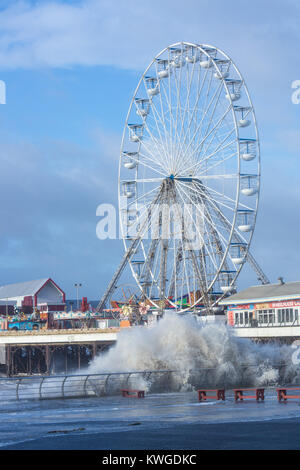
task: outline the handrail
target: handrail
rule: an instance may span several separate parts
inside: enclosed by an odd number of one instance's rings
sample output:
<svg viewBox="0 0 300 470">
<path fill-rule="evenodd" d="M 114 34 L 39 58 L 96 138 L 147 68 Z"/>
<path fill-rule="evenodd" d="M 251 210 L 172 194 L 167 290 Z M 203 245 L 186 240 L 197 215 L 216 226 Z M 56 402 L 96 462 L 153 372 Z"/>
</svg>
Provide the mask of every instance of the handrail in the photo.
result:
<svg viewBox="0 0 300 470">
<path fill-rule="evenodd" d="M 38 374 L 30 376 L 14 377 L 0 377 L 0 381 L 17 380 L 21 378 L 25 380 L 28 380 L 40 378 L 62 378 L 66 376 L 69 377 L 86 377 L 87 374 L 90 377 L 104 376 L 111 375 L 119 375 L 136 374 L 155 373 L 178 372 L 180 371 L 176 370 L 170 370 L 165 369 L 161 370 L 156 370 L 134 371 L 127 371 L 121 372 L 123 371 L 115 372 L 106 372 L 98 373 L 90 374 L 92 373 L 86 374 L 66 374 L 44 375 L 38 375 Z"/>
<path fill-rule="evenodd" d="M 130 380 L 134 380 L 134 376 L 142 376 L 148 381 L 152 375 L 171 373 L 177 371 L 165 370 L 155 370 L 151 371 L 107 372 L 95 374 L 80 374 L 40 375 L 16 377 L 0 377 L 0 394 L 1 392 L 1 384 L 5 385 L 5 396 L 9 398 L 16 397 L 17 400 L 38 398 L 40 400 L 54 398 L 83 397 L 98 396 L 119 390 L 125 383 L 127 387 Z M 8 394 L 9 386 L 13 387 L 14 393 Z M 111 382 L 111 387 L 109 387 L 109 379 L 117 379 Z M 90 388 L 88 385 L 90 380 Z"/>
<path fill-rule="evenodd" d="M 135 377 L 142 376 L 147 383 L 154 375 L 165 374 L 181 374 L 181 370 L 146 370 L 144 371 L 114 372 L 110 372 L 95 374 L 77 374 L 45 376 L 30 376 L 7 378 L 0 378 L 0 393 L 5 393 L 5 399 L 14 399 L 18 400 L 27 399 L 37 399 L 42 400 L 54 398 L 68 398 L 99 397 L 103 395 L 118 393 L 122 388 L 127 387 L 136 388 L 135 383 Z M 205 367 L 188 371 L 191 373 L 195 372 L 217 370 L 216 366 L 211 367 Z M 257 367 L 257 364 L 251 364 L 243 363 L 238 366 L 242 368 Z M 278 368 L 289 365 L 283 362 L 271 365 Z M 12 386 L 11 393 L 9 393 L 9 386 Z M 1 389 L 1 383 L 5 386 Z M 88 385 L 90 379 L 90 387 Z"/>
</svg>

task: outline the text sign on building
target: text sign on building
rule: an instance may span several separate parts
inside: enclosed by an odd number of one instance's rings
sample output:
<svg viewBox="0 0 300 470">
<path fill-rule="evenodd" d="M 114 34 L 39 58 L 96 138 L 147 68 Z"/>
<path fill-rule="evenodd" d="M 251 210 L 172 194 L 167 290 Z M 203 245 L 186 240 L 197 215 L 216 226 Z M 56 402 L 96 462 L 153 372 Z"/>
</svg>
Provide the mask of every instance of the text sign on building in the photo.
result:
<svg viewBox="0 0 300 470">
<path fill-rule="evenodd" d="M 253 308 L 253 304 L 244 304 L 240 305 L 232 305 L 228 306 L 228 308 L 236 310 L 248 310 Z"/>
<path fill-rule="evenodd" d="M 299 306 L 300 308 L 300 300 L 291 300 L 289 301 L 282 301 L 272 302 L 269 304 L 271 307 L 272 308 L 281 308 L 294 307 Z"/>
<path fill-rule="evenodd" d="M 272 308 L 271 305 L 271 303 L 258 303 L 260 304 L 255 304 L 255 309 L 267 309 Z"/>
</svg>

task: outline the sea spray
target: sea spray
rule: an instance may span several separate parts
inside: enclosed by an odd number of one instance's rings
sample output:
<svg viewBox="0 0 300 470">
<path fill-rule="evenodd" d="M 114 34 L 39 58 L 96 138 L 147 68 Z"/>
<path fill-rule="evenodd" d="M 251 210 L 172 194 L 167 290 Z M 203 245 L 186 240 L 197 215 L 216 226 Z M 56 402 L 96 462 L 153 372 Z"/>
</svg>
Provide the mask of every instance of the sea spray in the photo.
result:
<svg viewBox="0 0 300 470">
<path fill-rule="evenodd" d="M 290 346 L 270 344 L 263 345 L 257 344 L 250 340 L 236 337 L 232 328 L 216 323 L 203 326 L 198 323 L 193 315 L 188 315 L 181 317 L 175 314 L 166 314 L 153 328 L 139 327 L 134 327 L 130 329 L 125 329 L 119 333 L 117 343 L 107 353 L 97 356 L 91 363 L 87 371 L 91 374 L 136 371 L 152 371 L 171 370 L 177 372 L 170 374 L 153 374 L 147 379 L 137 376 L 130 376 L 130 386 L 141 387 L 151 391 L 155 390 L 165 391 L 192 390 L 199 387 L 221 387 L 230 388 L 237 387 L 262 386 L 300 382 L 299 366 L 291 361 L 294 350 Z"/>
</svg>

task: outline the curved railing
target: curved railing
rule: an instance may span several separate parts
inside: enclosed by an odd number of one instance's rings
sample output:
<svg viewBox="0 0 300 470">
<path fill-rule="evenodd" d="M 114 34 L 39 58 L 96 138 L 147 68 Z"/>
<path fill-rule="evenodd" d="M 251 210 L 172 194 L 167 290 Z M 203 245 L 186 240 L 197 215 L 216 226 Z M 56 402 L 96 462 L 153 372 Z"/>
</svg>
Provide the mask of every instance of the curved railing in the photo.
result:
<svg viewBox="0 0 300 470">
<path fill-rule="evenodd" d="M 220 387 L 227 389 L 235 386 L 248 387 L 254 385 L 255 370 L 260 364 L 246 364 L 239 364 L 239 375 L 236 385 L 232 378 L 232 369 L 216 374 L 217 367 L 202 367 L 195 370 L 184 371 L 172 370 L 159 370 L 112 372 L 104 372 L 97 374 L 77 374 L 38 376 L 21 376 L 9 378 L 0 377 L 0 402 L 11 400 L 33 400 L 91 397 L 120 394 L 121 389 L 140 389 L 151 393 L 181 390 L 182 385 L 187 379 L 188 371 L 188 382 L 195 390 L 197 386 L 213 388 Z M 277 369 L 280 376 L 282 370 L 292 364 L 283 362 L 275 364 L 267 364 Z M 273 384 L 268 385 L 278 385 L 276 379 Z"/>
<path fill-rule="evenodd" d="M 80 374 L 60 375 L 38 376 L 28 376 L 8 378 L 0 378 L 0 399 L 4 398 L 6 400 L 15 399 L 19 400 L 24 399 L 38 399 L 38 400 L 55 398 L 56 399 L 63 398 L 96 397 L 118 393 L 121 388 L 144 388 L 145 384 L 151 386 L 151 382 L 156 382 L 161 379 L 167 383 L 171 375 L 178 372 L 170 370 L 165 370 L 159 371 L 140 371 L 118 372 L 95 374 Z"/>
</svg>

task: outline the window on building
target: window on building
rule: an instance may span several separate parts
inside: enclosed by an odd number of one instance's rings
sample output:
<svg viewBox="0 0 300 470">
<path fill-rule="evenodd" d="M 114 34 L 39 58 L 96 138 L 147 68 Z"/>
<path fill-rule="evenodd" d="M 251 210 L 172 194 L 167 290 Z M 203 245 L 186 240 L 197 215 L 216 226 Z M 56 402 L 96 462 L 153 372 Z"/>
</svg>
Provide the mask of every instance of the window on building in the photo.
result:
<svg viewBox="0 0 300 470">
<path fill-rule="evenodd" d="M 291 308 L 287 309 L 278 309 L 277 313 L 278 315 L 278 322 L 281 323 L 291 323 L 295 321 L 299 322 L 298 321 L 298 310 L 295 310 Z"/>
<path fill-rule="evenodd" d="M 275 311 L 272 309 L 268 309 L 270 310 L 258 310 L 258 320 L 260 324 L 265 324 L 265 325 L 269 324 L 273 324 L 275 321 Z"/>
</svg>

